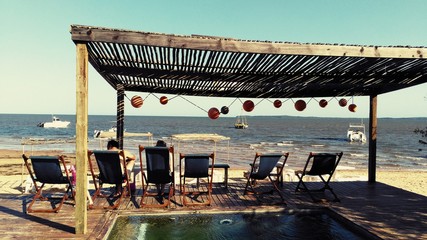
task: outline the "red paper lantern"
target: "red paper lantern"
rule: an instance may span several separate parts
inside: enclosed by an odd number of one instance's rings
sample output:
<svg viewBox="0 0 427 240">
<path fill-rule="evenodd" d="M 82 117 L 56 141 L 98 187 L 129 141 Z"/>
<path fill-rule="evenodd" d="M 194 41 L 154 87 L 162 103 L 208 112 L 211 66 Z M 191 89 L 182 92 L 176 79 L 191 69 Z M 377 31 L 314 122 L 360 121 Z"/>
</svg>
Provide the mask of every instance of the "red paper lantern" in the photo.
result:
<svg viewBox="0 0 427 240">
<path fill-rule="evenodd" d="M 296 101 L 294 105 L 295 105 L 295 109 L 298 111 L 303 111 L 306 107 L 306 102 L 303 100 L 300 100 Z"/>
<path fill-rule="evenodd" d="M 160 96 L 160 102 L 162 105 L 166 105 L 168 102 L 168 98 L 166 96 L 162 96 L 161 98 Z"/>
<path fill-rule="evenodd" d="M 229 108 L 227 106 L 223 106 L 221 109 L 221 113 L 224 114 L 228 114 L 229 112 Z"/>
<path fill-rule="evenodd" d="M 253 102 L 254 101 L 248 100 L 243 103 L 243 109 L 247 112 L 251 112 L 254 108 L 255 106 Z"/>
<path fill-rule="evenodd" d="M 143 99 L 139 96 L 136 95 L 132 97 L 131 100 L 131 105 L 135 108 L 140 108 L 143 104 Z"/>
<path fill-rule="evenodd" d="M 328 101 L 324 99 L 321 99 L 319 102 L 319 106 L 323 108 L 324 108 L 328 105 Z"/>
<path fill-rule="evenodd" d="M 348 108 L 350 112 L 356 112 L 357 108 L 357 105 L 355 104 L 350 104 Z"/>
<path fill-rule="evenodd" d="M 273 104 L 274 104 L 274 107 L 279 108 L 282 106 L 282 102 L 279 100 L 275 100 Z"/>
<path fill-rule="evenodd" d="M 343 98 L 339 100 L 339 104 L 341 107 L 345 107 L 347 104 L 347 100 Z"/>
<path fill-rule="evenodd" d="M 210 108 L 208 112 L 208 114 L 209 118 L 213 119 L 213 120 L 218 118 L 220 114 L 219 110 L 217 108 L 213 107 L 214 108 Z"/>
</svg>

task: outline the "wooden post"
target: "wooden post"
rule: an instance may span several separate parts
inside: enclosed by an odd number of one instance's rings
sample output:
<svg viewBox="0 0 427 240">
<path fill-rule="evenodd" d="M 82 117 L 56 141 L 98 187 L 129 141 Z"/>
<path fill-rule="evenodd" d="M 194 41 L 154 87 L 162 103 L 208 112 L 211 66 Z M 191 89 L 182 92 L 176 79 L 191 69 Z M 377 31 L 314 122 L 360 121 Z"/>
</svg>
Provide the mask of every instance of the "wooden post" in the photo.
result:
<svg viewBox="0 0 427 240">
<path fill-rule="evenodd" d="M 370 108 L 369 129 L 369 152 L 368 173 L 368 182 L 371 183 L 375 183 L 376 181 L 376 159 L 377 137 L 377 95 L 371 95 L 370 98 Z"/>
<path fill-rule="evenodd" d="M 77 172 L 76 177 L 76 190 L 75 227 L 76 234 L 87 234 L 87 190 L 88 192 L 87 180 L 88 146 L 87 141 L 88 143 L 88 53 L 86 44 L 78 43 L 76 46 L 77 59 L 76 68 L 76 168 Z"/>
<path fill-rule="evenodd" d="M 116 122 L 117 130 L 116 135 L 120 150 L 121 149 L 123 149 L 123 145 L 124 127 L 124 98 L 125 94 L 123 85 L 119 84 L 117 87 L 117 119 L 116 117 L 117 124 Z"/>
</svg>

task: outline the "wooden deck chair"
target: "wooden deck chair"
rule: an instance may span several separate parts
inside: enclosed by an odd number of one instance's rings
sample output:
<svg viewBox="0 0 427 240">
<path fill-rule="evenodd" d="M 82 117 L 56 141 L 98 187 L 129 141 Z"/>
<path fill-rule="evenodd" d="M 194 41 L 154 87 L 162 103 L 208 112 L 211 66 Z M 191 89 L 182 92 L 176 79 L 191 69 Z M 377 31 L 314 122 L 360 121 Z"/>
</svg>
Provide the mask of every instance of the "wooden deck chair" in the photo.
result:
<svg viewBox="0 0 427 240">
<path fill-rule="evenodd" d="M 36 193 L 26 209 L 27 209 L 26 213 L 37 212 L 59 212 L 65 200 L 67 200 L 70 194 L 74 199 L 74 193 L 72 188 L 71 179 L 68 173 L 64 158 L 61 156 L 54 157 L 52 156 L 34 156 L 28 157 L 24 154 L 22 155 L 26 167 L 32 180 L 36 190 Z M 56 184 L 67 185 L 66 190 L 60 192 L 59 187 L 57 192 L 63 195 L 60 197 L 53 197 L 54 195 L 52 193 L 51 197 L 44 197 L 42 191 L 45 184 Z M 42 201 L 51 201 L 52 209 L 32 209 L 33 205 L 38 199 Z M 51 200 L 60 200 L 57 205 Z M 40 187 L 37 182 L 41 183 Z M 62 166 L 64 170 L 61 169 L 61 164 Z"/>
<path fill-rule="evenodd" d="M 282 165 L 285 166 L 289 153 L 281 154 L 266 154 L 256 153 L 252 164 L 251 164 L 251 169 L 249 173 L 244 176 L 247 178 L 246 188 L 245 186 L 244 195 L 249 194 L 254 194 L 258 197 L 259 195 L 266 194 L 271 194 L 275 191 L 278 193 L 281 199 L 281 203 L 285 203 L 284 198 L 278 187 L 279 179 L 279 173 L 274 173 L 273 170 L 278 164 L 283 157 Z M 268 179 L 271 183 L 273 187 L 270 191 L 256 191 L 256 184 L 259 180 L 263 180 Z M 282 174 L 283 167 L 279 170 Z"/>
<path fill-rule="evenodd" d="M 95 191 L 92 195 L 92 200 L 95 204 L 95 199 L 99 197 L 105 198 L 108 202 L 108 206 L 97 207 L 93 205 L 89 205 L 89 209 L 98 208 L 113 209 L 117 209 L 122 201 L 123 197 L 127 196 L 130 191 L 130 187 L 128 175 L 128 171 L 126 169 L 126 159 L 123 151 L 111 151 L 105 150 L 101 151 L 100 150 L 96 151 L 88 151 L 88 155 L 90 170 L 92 175 Z M 107 184 L 122 185 L 122 192 L 117 196 L 114 195 L 115 192 L 110 192 L 110 194 L 104 194 L 108 191 L 103 190 L 103 184 Z M 99 173 L 100 174 L 96 174 L 91 158 L 93 154 L 98 167 Z"/>
<path fill-rule="evenodd" d="M 183 206 L 205 205 L 210 206 L 212 199 L 212 188 L 213 172 L 215 160 L 215 156 L 214 153 L 210 154 L 184 154 L 180 153 L 180 189 L 183 200 Z M 186 185 L 189 178 L 192 179 L 196 179 L 197 181 L 196 191 L 187 191 Z M 199 180 L 202 179 L 206 179 L 206 191 L 200 191 L 201 185 L 200 187 Z M 202 194 L 207 194 L 207 201 L 202 201 L 197 198 Z M 192 203 L 187 200 L 191 195 Z M 182 172 L 183 166 L 184 168 Z"/>
<path fill-rule="evenodd" d="M 323 192 L 328 189 L 334 196 L 334 201 L 340 201 L 337 196 L 329 185 L 329 183 L 341 159 L 343 152 L 338 153 L 310 153 L 308 157 L 307 161 L 303 170 L 299 170 L 295 171 L 295 175 L 300 179 L 296 187 L 295 192 L 302 191 L 307 191 L 314 202 L 320 201 L 313 197 L 312 192 Z M 306 176 L 318 176 L 322 181 L 324 186 L 319 189 L 309 189 L 303 179 Z M 311 165 L 310 170 L 307 170 L 310 165 Z M 324 177 L 326 174 L 326 180 Z"/>
<path fill-rule="evenodd" d="M 287 160 L 289 156 L 289 152 L 285 153 L 284 153 L 282 158 L 280 159 L 276 165 L 276 169 L 271 172 L 269 176 L 273 178 L 276 182 L 277 186 L 283 187 L 283 170 L 286 164 Z"/>
<path fill-rule="evenodd" d="M 140 165 L 142 169 L 146 168 L 146 173 L 142 170 L 142 185 L 143 191 L 140 203 L 140 207 L 170 207 L 170 201 L 175 192 L 174 187 L 174 147 L 146 147 L 139 145 L 139 151 Z M 150 184 L 155 185 L 156 189 L 162 185 L 169 184 L 169 187 L 167 192 L 168 198 L 163 202 L 163 192 L 153 192 L 149 190 Z M 149 204 L 144 202 L 147 197 L 154 197 L 158 198 L 159 204 Z M 145 158 L 146 166 L 143 165 L 143 152 L 145 152 Z"/>
</svg>

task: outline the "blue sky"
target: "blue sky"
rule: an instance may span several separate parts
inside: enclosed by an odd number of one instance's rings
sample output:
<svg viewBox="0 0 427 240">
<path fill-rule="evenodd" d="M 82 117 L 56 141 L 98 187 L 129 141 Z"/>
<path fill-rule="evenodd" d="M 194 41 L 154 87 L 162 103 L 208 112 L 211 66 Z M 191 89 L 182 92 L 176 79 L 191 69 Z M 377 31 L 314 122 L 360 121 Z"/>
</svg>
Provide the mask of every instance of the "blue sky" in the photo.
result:
<svg viewBox="0 0 427 240">
<path fill-rule="evenodd" d="M 254 1 L 249 0 L 181 1 L 133 1 L 129 0 L 113 1 L 56 1 L 52 0 L 40 1 L 25 0 L 17 1 L 0 0 L 0 52 L 1 56 L 0 75 L 2 88 L 0 113 L 63 114 L 75 114 L 75 74 L 76 62 L 75 45 L 71 40 L 70 25 L 75 24 L 153 32 L 188 35 L 193 34 L 220 36 L 242 39 L 297 42 L 308 43 L 331 43 L 386 46 L 427 46 L 427 23 L 426 19 L 427 1 L 423 0 L 351 0 L 302 0 L 294 1 L 276 0 Z M 175 98 L 166 105 L 160 105 L 156 98 L 145 93 L 127 92 L 127 96 L 140 95 L 146 100 L 140 109 L 134 109 L 126 100 L 125 115 L 160 115 L 207 116 L 206 111 L 211 107 L 229 106 L 234 99 L 195 98 L 191 97 L 185 98 L 200 107 L 200 109 L 182 98 Z M 368 118 L 369 108 L 368 97 L 355 97 L 354 101 L 358 106 L 356 113 L 351 113 L 345 108 L 339 107 L 337 101 L 332 100 L 325 109 L 320 108 L 314 100 L 310 101 L 305 111 L 299 112 L 293 108 L 292 101 L 288 101 L 279 109 L 274 108 L 269 100 L 253 100 L 258 105 L 250 115 L 278 115 Z M 415 87 L 382 95 L 378 99 L 378 117 L 427 117 L 427 83 Z M 114 115 L 116 111 L 116 93 L 91 66 L 89 72 L 89 114 L 99 114 Z M 230 116 L 241 114 L 239 110 L 230 111 Z M 240 102 L 235 102 L 232 109 L 240 109 Z"/>
</svg>

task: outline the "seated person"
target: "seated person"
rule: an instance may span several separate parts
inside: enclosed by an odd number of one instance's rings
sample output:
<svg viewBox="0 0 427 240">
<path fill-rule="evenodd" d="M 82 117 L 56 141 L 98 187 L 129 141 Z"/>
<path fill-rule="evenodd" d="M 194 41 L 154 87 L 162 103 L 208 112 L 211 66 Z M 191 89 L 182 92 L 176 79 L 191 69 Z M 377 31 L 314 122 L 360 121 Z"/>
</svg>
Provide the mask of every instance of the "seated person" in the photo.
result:
<svg viewBox="0 0 427 240">
<path fill-rule="evenodd" d="M 125 168 L 126 168 L 128 172 L 132 170 L 134 166 L 136 157 L 134 157 L 136 156 L 128 151 L 124 150 L 123 151 L 126 158 L 126 166 L 122 166 L 122 171 L 123 173 Z M 115 140 L 109 140 L 107 144 L 107 150 L 114 151 L 120 151 L 119 147 L 119 143 Z M 116 191 L 115 195 L 118 196 L 120 196 L 122 191 L 122 186 L 120 185 L 116 185 Z"/>
</svg>

